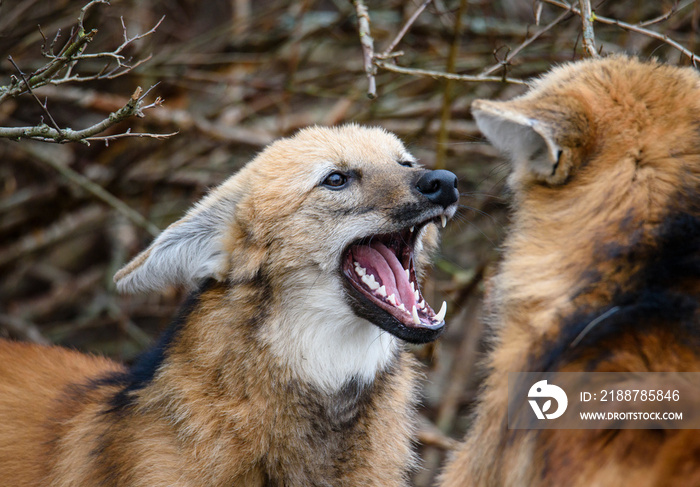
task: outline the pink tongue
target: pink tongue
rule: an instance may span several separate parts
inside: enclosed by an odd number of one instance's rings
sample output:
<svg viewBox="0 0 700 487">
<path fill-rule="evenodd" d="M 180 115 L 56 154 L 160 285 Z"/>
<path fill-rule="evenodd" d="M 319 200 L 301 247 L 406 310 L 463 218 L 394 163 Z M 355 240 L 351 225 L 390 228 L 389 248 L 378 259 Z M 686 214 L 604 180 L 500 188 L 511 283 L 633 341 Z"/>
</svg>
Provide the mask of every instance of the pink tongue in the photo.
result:
<svg viewBox="0 0 700 487">
<path fill-rule="evenodd" d="M 394 253 L 384 245 L 378 242 L 374 242 L 369 246 L 360 246 L 353 248 L 353 255 L 356 261 L 370 273 L 374 275 L 378 282 L 386 287 L 387 297 L 394 293 L 398 304 L 403 303 L 407 311 L 410 313 L 412 308 L 416 303 L 415 297 L 410 285 L 410 282 L 403 267 Z"/>
</svg>

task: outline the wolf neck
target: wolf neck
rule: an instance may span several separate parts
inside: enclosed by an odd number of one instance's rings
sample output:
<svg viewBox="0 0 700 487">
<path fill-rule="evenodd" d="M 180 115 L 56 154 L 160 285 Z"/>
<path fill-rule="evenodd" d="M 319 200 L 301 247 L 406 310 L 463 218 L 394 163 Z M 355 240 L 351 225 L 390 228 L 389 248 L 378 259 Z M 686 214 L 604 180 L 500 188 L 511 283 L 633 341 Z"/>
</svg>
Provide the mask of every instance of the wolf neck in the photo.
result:
<svg viewBox="0 0 700 487">
<path fill-rule="evenodd" d="M 275 292 L 276 285 L 263 278 L 232 286 L 217 284 L 198 296 L 179 336 L 169 348 L 169 353 L 188 362 L 202 361 L 200 366 L 217 370 L 234 369 L 225 375 L 238 377 L 247 370 L 250 374 L 272 373 L 277 384 L 286 383 L 303 384 L 330 396 L 349 384 L 370 385 L 380 372 L 388 369 L 395 360 L 400 348 L 397 339 L 369 322 L 354 315 L 342 299 L 342 289 L 330 279 L 317 276 L 307 278 L 297 277 L 292 286 L 279 293 Z M 250 378 L 254 383 L 258 378 Z"/>
<path fill-rule="evenodd" d="M 281 365 L 296 379 L 309 384 L 328 394 L 333 394 L 350 381 L 356 381 L 362 384 L 371 384 L 378 373 L 386 369 L 396 357 L 399 347 L 397 339 L 366 320 L 356 316 L 344 301 L 342 287 L 335 279 L 317 275 L 297 277 L 295 288 L 285 290 L 284 297 L 276 302 L 275 311 L 261 331 L 261 336 Z"/>
</svg>

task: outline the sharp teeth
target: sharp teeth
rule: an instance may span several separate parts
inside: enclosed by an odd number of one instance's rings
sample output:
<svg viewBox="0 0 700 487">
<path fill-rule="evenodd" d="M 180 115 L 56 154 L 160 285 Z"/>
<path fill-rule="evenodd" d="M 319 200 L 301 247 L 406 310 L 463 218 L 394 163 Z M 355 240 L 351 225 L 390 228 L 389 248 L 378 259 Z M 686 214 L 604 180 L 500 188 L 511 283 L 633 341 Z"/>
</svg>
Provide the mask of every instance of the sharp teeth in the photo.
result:
<svg viewBox="0 0 700 487">
<path fill-rule="evenodd" d="M 435 315 L 434 319 L 438 322 L 442 322 L 444 319 L 446 314 L 447 308 L 446 302 L 444 300 L 443 302 L 439 312 Z"/>
<path fill-rule="evenodd" d="M 442 227 L 445 228 L 447 223 L 447 217 L 445 215 L 441 215 L 441 219 Z"/>
<path fill-rule="evenodd" d="M 415 226 L 411 226 L 410 229 L 410 233 L 413 233 L 415 229 Z"/>
<path fill-rule="evenodd" d="M 410 281 L 410 286 L 413 292 L 415 292 L 416 288 L 415 290 L 415 285 L 413 281 Z"/>
<path fill-rule="evenodd" d="M 366 272 L 366 269 L 362 268 L 358 262 L 354 262 L 355 266 L 355 272 L 361 277 L 365 276 Z"/>
<path fill-rule="evenodd" d="M 409 269 L 404 269 L 406 274 L 407 278 L 410 279 L 410 273 Z"/>
<path fill-rule="evenodd" d="M 380 287 L 379 285 L 372 274 L 367 274 L 363 276 L 362 277 L 362 281 L 372 290 L 376 290 Z"/>
<path fill-rule="evenodd" d="M 402 303 L 398 305 L 397 308 L 405 312 L 408 312 L 405 307 L 403 303 Z"/>
<path fill-rule="evenodd" d="M 425 309 L 425 302 L 426 301 L 422 300 L 418 303 L 418 307 L 421 309 Z"/>
<path fill-rule="evenodd" d="M 420 299 L 420 294 L 418 290 L 414 290 L 414 295 L 416 302 Z"/>
<path fill-rule="evenodd" d="M 397 302 L 395 296 L 395 294 L 393 294 L 387 297 L 387 301 L 394 306 L 397 306 Z"/>
<path fill-rule="evenodd" d="M 377 294 L 383 297 L 385 297 L 387 296 L 386 289 L 384 285 L 380 286 L 375 292 Z"/>
<path fill-rule="evenodd" d="M 417 313 L 417 311 L 416 306 L 413 306 L 412 309 L 412 316 L 414 324 L 419 325 L 421 324 L 421 321 Z"/>
</svg>

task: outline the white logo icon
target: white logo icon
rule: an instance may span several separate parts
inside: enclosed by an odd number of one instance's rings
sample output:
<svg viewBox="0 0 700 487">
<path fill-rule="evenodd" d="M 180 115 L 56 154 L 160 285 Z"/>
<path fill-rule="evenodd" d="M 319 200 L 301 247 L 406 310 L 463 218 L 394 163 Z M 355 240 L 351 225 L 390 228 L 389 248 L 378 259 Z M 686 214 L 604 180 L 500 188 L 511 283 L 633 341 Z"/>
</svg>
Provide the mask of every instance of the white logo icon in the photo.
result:
<svg viewBox="0 0 700 487">
<path fill-rule="evenodd" d="M 530 389 L 528 395 L 529 398 L 550 398 L 543 405 L 541 410 L 537 402 L 531 399 L 528 401 L 538 419 L 555 419 L 563 415 L 568 405 L 568 399 L 564 390 L 556 385 L 551 384 L 547 384 L 547 380 L 542 380 L 535 383 Z M 556 411 L 548 414 L 544 414 L 552 407 L 551 397 L 556 400 L 558 406 Z"/>
</svg>

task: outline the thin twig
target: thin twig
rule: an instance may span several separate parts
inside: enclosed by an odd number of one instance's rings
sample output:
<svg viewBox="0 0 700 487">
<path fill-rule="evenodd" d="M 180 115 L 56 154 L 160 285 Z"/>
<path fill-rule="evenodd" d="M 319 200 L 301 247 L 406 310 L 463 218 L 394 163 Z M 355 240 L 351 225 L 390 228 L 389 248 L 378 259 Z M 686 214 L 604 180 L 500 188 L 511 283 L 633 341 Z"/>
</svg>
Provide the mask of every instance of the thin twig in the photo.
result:
<svg viewBox="0 0 700 487">
<path fill-rule="evenodd" d="M 51 82 L 54 76 L 70 62 L 74 56 L 78 54 L 85 45 L 92 40 L 97 32 L 94 28 L 92 31 L 79 36 L 77 40 L 68 46 L 64 53 L 54 59 L 45 66 L 39 69 L 34 75 L 30 75 L 28 82 L 34 88 L 42 86 Z M 12 84 L 8 87 L 0 87 L 0 104 L 8 98 L 18 96 L 25 92 L 25 88 L 20 84 L 16 85 Z"/>
<path fill-rule="evenodd" d="M 43 42 L 41 51 L 44 56 L 51 59 L 46 65 L 38 69 L 27 78 L 24 83 L 12 83 L 8 86 L 0 86 L 0 103 L 11 97 L 15 97 L 47 84 L 57 85 L 69 82 L 75 83 L 95 80 L 112 79 L 119 77 L 129 72 L 150 59 L 150 55 L 134 63 L 127 63 L 122 53 L 126 47 L 130 46 L 136 41 L 154 33 L 164 20 L 165 15 L 149 30 L 132 38 L 128 37 L 125 24 L 122 18 L 123 39 L 122 44 L 112 51 L 86 54 L 84 51 L 97 32 L 95 28 L 86 33 L 83 24 L 86 13 L 96 4 L 109 4 L 108 0 L 92 0 L 81 9 L 78 19 L 77 28 L 74 28 L 68 41 L 58 54 L 53 54 L 53 48 L 60 34 L 60 29 L 49 48 L 46 50 L 46 37 L 40 29 Z M 90 59 L 108 59 L 107 63 L 99 73 L 89 76 L 74 75 L 72 71 L 75 65 L 80 61 Z M 117 63 L 114 68 L 108 69 L 113 62 Z M 64 73 L 59 77 L 59 73 L 65 69 Z M 58 126 L 53 127 L 59 131 Z"/>
<path fill-rule="evenodd" d="M 371 99 L 376 98 L 376 79 L 375 81 L 376 70 L 374 62 L 374 42 L 370 32 L 370 20 L 368 10 L 363 0 L 353 0 L 357 15 L 359 36 L 363 52 L 364 67 L 368 80 L 368 87 L 367 96 Z"/>
<path fill-rule="evenodd" d="M 62 132 L 60 128 L 48 110 L 47 102 L 42 103 L 37 96 L 33 91 L 25 75 L 13 60 L 12 56 L 8 56 L 8 58 L 12 65 L 13 65 L 24 82 L 26 87 L 28 91 L 33 97 L 38 104 L 39 104 L 53 126 L 59 134 L 59 136 L 62 136 Z"/>
<path fill-rule="evenodd" d="M 671 17 L 680 10 L 681 10 L 694 3 L 695 3 L 695 0 L 688 0 L 682 4 L 680 4 L 679 0 L 676 0 L 673 6 L 665 13 L 657 17 L 644 22 L 640 22 L 638 25 L 641 27 L 647 27 L 651 25 L 665 21 Z"/>
<path fill-rule="evenodd" d="M 517 55 L 523 50 L 544 34 L 563 21 L 563 20 L 572 15 L 572 12 L 564 12 L 544 27 L 521 43 L 521 44 L 509 52 L 504 60 L 482 71 L 478 76 L 487 76 L 492 74 L 509 63 Z"/>
<path fill-rule="evenodd" d="M 477 75 L 467 75 L 420 69 L 408 68 L 402 67 L 382 61 L 375 61 L 375 64 L 379 67 L 386 70 L 398 73 L 422 77 L 430 77 L 436 79 L 448 79 L 469 82 L 503 82 L 522 85 L 527 85 L 526 81 L 517 78 L 501 77 Z"/>
<path fill-rule="evenodd" d="M 81 142 L 89 144 L 89 140 L 100 140 L 113 139 L 121 137 L 147 137 L 159 139 L 166 138 L 176 134 L 178 132 L 167 134 L 133 133 L 106 136 L 98 138 L 93 137 L 132 116 L 144 117 L 143 111 L 161 105 L 163 100 L 159 97 L 151 104 L 144 106 L 142 104 L 145 95 L 141 96 L 142 89 L 138 87 L 127 103 L 120 109 L 109 114 L 107 118 L 91 126 L 81 130 L 74 130 L 69 128 L 59 129 L 50 127 L 45 124 L 29 127 L 0 127 L 0 138 L 21 139 L 29 139 L 47 142 L 57 142 L 61 143 L 72 142 Z"/>
<path fill-rule="evenodd" d="M 432 0 L 424 0 L 424 2 L 417 8 L 398 33 L 387 48 L 380 54 L 375 55 L 376 59 L 386 59 L 390 57 L 395 57 L 393 51 L 411 27 L 418 17 L 423 11 L 430 4 Z"/>
<path fill-rule="evenodd" d="M 81 30 L 84 30 L 84 19 L 87 13 L 90 8 L 97 4 L 103 4 L 110 5 L 109 0 L 92 0 L 80 9 L 80 13 L 78 19 L 78 25 Z"/>
<path fill-rule="evenodd" d="M 600 57 L 596 49 L 593 25 L 595 17 L 592 11 L 590 0 L 579 0 L 579 4 L 581 13 L 580 16 L 582 23 L 582 41 L 584 49 L 590 57 Z"/>
<path fill-rule="evenodd" d="M 700 57 L 674 40 L 663 34 L 644 28 L 642 23 L 634 25 L 615 19 L 596 15 L 595 21 L 607 25 L 614 25 L 623 29 L 650 37 L 661 41 L 673 47 L 689 58 L 695 67 Z M 540 0 L 547 3 L 567 10 L 577 15 L 581 15 L 580 10 L 566 3 L 556 0 Z"/>
</svg>

